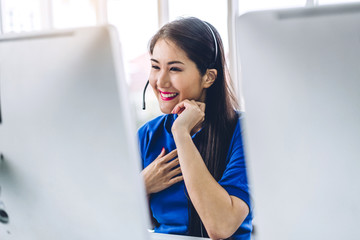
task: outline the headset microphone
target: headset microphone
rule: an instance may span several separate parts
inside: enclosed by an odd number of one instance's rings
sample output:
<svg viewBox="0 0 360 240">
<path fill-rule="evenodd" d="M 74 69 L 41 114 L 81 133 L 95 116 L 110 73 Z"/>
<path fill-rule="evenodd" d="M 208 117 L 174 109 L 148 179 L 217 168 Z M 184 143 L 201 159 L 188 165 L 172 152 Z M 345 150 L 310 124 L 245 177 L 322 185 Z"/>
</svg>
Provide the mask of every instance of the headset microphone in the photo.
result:
<svg viewBox="0 0 360 240">
<path fill-rule="evenodd" d="M 145 110 L 146 108 L 145 100 L 145 96 L 146 90 L 149 84 L 149 80 L 148 80 L 144 88 L 143 93 L 143 108 L 141 109 Z"/>
</svg>

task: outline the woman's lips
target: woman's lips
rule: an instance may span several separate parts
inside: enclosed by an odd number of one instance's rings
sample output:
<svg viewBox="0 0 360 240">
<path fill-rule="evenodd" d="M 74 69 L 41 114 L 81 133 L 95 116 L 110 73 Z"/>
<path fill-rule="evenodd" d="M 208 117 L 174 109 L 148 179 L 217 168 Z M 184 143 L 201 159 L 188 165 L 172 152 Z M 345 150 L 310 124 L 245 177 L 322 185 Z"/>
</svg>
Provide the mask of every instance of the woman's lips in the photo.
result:
<svg viewBox="0 0 360 240">
<path fill-rule="evenodd" d="M 165 101 L 169 101 L 175 98 L 178 94 L 179 93 L 169 92 L 165 92 L 159 91 L 161 99 Z"/>
</svg>

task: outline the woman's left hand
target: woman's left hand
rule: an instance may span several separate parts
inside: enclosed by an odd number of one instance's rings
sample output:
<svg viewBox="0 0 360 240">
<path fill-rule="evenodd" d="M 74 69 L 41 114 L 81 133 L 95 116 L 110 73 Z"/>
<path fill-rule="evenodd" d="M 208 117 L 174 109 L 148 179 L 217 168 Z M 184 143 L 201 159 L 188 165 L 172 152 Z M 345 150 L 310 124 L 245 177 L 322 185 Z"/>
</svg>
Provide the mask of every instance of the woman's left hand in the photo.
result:
<svg viewBox="0 0 360 240">
<path fill-rule="evenodd" d="M 196 100 L 184 100 L 176 105 L 172 111 L 173 114 L 178 114 L 177 118 L 174 122 L 172 127 L 172 131 L 173 133 L 178 132 L 185 132 L 191 134 L 194 132 L 199 130 L 205 118 L 205 103 L 194 101 Z"/>
</svg>

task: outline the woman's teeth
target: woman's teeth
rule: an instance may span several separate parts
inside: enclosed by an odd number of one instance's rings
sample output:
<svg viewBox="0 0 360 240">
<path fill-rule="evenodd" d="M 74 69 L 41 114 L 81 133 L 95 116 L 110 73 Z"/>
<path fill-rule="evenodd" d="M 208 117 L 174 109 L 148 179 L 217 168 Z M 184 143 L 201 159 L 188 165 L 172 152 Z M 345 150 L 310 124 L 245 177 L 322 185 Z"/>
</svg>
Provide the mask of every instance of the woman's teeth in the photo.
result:
<svg viewBox="0 0 360 240">
<path fill-rule="evenodd" d="M 170 98 L 175 96 L 178 94 L 174 93 L 169 94 L 161 93 L 162 96 L 166 98 Z"/>
</svg>

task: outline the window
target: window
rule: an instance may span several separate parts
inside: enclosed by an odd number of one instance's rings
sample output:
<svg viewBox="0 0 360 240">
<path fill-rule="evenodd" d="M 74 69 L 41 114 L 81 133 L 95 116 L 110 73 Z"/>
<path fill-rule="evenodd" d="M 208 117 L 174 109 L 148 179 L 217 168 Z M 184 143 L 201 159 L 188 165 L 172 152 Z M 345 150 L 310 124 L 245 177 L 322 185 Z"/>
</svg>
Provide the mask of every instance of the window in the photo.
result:
<svg viewBox="0 0 360 240">
<path fill-rule="evenodd" d="M 96 6 L 99 0 L 0 0 L 3 24 L 2 27 L 4 33 L 15 32 L 35 31 L 53 28 L 70 28 L 74 27 L 95 25 L 97 23 Z"/>
<path fill-rule="evenodd" d="M 273 0 L 269 1 L 259 0 L 249 0 L 245 1 L 243 0 L 239 0 L 238 7 L 239 5 L 239 14 L 242 14 L 249 11 L 262 10 L 270 9 L 283 8 L 299 7 L 303 7 L 305 6 L 307 1 L 305 0 L 291 0 L 293 1 L 285 0 Z"/>
<path fill-rule="evenodd" d="M 33 31 L 42 29 L 42 25 L 43 25 L 42 21 L 41 6 L 41 0 L 2 0 L 0 2 L 2 5 L 0 9 L 2 10 L 2 21 L 3 23 L 2 28 L 4 33 L 17 32 L 29 31 Z"/>
<path fill-rule="evenodd" d="M 96 25 L 97 21 L 96 14 L 96 1 L 90 0 L 51 0 L 52 12 L 52 19 L 54 28 L 71 28 L 76 27 Z"/>
<path fill-rule="evenodd" d="M 186 16 L 192 16 L 197 17 L 212 24 L 219 32 L 223 41 L 226 54 L 229 48 L 228 41 L 227 18 L 227 1 L 220 0 L 169 0 L 169 19 L 170 21 L 174 20 L 179 17 Z"/>
<path fill-rule="evenodd" d="M 122 45 L 124 61 L 128 76 L 127 76 L 132 106 L 137 117 L 137 126 L 141 125 L 150 119 L 160 114 L 157 101 L 155 97 L 152 93 L 151 86 L 148 87 L 146 97 L 146 111 L 142 111 L 142 96 L 144 87 L 148 79 L 150 68 L 150 63 L 147 46 L 149 41 L 152 36 L 158 29 L 158 21 L 157 0 L 132 1 L 122 0 L 108 0 L 108 15 L 109 23 L 113 25 L 118 29 L 120 40 Z"/>
</svg>

